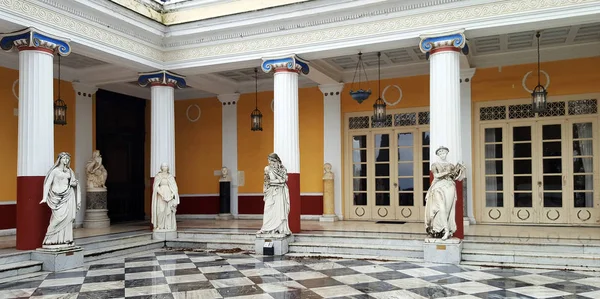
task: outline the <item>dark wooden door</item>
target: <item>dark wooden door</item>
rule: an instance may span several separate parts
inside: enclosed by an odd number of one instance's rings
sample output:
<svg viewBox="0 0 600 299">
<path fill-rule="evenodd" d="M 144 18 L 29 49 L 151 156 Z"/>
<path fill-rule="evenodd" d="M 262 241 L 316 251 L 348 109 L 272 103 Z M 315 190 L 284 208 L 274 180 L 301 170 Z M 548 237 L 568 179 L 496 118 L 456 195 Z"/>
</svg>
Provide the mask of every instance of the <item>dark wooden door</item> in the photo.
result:
<svg viewBox="0 0 600 299">
<path fill-rule="evenodd" d="M 96 94 L 96 144 L 103 158 L 103 163 L 108 173 L 106 184 L 108 191 L 108 215 L 112 223 L 144 219 L 144 202 L 145 180 L 144 170 L 145 130 L 145 112 L 146 100 L 103 90 L 99 90 Z"/>
</svg>

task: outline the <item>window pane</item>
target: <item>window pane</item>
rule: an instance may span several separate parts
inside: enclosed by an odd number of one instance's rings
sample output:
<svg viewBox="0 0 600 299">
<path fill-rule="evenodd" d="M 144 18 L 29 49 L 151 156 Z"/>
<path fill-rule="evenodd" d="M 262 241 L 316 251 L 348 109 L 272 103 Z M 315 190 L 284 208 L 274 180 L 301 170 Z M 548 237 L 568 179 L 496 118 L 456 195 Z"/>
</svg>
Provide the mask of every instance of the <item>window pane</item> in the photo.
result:
<svg viewBox="0 0 600 299">
<path fill-rule="evenodd" d="M 422 145 L 430 145 L 430 133 L 428 132 L 423 132 L 422 135 Z"/>
<path fill-rule="evenodd" d="M 389 164 L 375 164 L 375 176 L 377 177 L 386 176 L 384 177 L 389 177 L 390 175 L 390 169 Z"/>
<path fill-rule="evenodd" d="M 401 176 L 413 176 L 413 164 L 411 163 L 399 163 L 398 166 L 398 175 Z"/>
<path fill-rule="evenodd" d="M 390 194 L 388 193 L 376 193 L 376 205 L 379 206 L 389 206 L 390 204 Z"/>
<path fill-rule="evenodd" d="M 562 207 L 562 193 L 551 193 L 545 192 L 544 195 L 544 207 Z"/>
<path fill-rule="evenodd" d="M 423 147 L 422 150 L 422 156 L 424 161 L 429 161 L 430 159 L 430 151 L 429 147 Z"/>
<path fill-rule="evenodd" d="M 361 162 L 366 163 L 367 161 L 367 151 L 365 150 L 353 150 L 353 162 L 356 163 Z"/>
<path fill-rule="evenodd" d="M 516 158 L 525 158 L 532 157 L 532 150 L 531 143 L 522 143 L 518 144 L 513 144 L 513 156 Z"/>
<path fill-rule="evenodd" d="M 573 167 L 574 172 L 577 173 L 589 173 L 593 172 L 593 158 L 574 158 Z"/>
<path fill-rule="evenodd" d="M 485 187 L 486 191 L 502 191 L 503 189 L 503 178 L 501 177 L 486 177 L 485 179 L 486 183 Z"/>
<path fill-rule="evenodd" d="M 359 136 L 353 136 L 353 147 L 354 149 L 365 148 L 367 147 L 367 139 L 366 135 L 363 135 Z"/>
<path fill-rule="evenodd" d="M 413 148 L 398 148 L 398 160 L 401 161 L 413 161 Z"/>
<path fill-rule="evenodd" d="M 577 190 L 588 190 L 592 191 L 594 189 L 593 184 L 593 175 L 575 175 L 574 178 L 574 189 Z"/>
<path fill-rule="evenodd" d="M 367 164 L 353 164 L 353 176 L 358 177 L 366 177 L 367 175 Z"/>
<path fill-rule="evenodd" d="M 514 160 L 513 163 L 514 174 L 531 174 L 532 172 L 532 165 L 531 160 Z"/>
<path fill-rule="evenodd" d="M 543 125 L 542 131 L 542 136 L 543 140 L 550 140 L 561 139 L 561 127 L 560 123 L 555 125 Z"/>
<path fill-rule="evenodd" d="M 367 205 L 367 194 L 365 193 L 353 193 L 353 199 L 354 205 Z"/>
<path fill-rule="evenodd" d="M 573 138 L 593 138 L 592 123 L 575 123 L 577 124 L 573 124 Z"/>
<path fill-rule="evenodd" d="M 503 174 L 503 162 L 501 161 L 486 161 L 485 164 L 485 174 L 496 174 L 500 175 Z"/>
<path fill-rule="evenodd" d="M 423 191 L 426 193 L 430 186 L 430 180 L 428 176 L 427 178 L 423 178 Z"/>
<path fill-rule="evenodd" d="M 429 164 L 428 162 L 424 162 L 422 166 L 422 175 L 427 176 L 429 176 L 430 173 Z"/>
<path fill-rule="evenodd" d="M 414 206 L 414 194 L 412 193 L 399 193 L 399 205 L 402 206 Z"/>
<path fill-rule="evenodd" d="M 488 144 L 486 145 L 485 146 L 485 158 L 501 158 L 503 157 L 502 150 L 502 144 Z"/>
<path fill-rule="evenodd" d="M 376 134 L 375 137 L 375 147 L 378 148 L 382 147 L 384 148 L 389 147 L 389 134 Z"/>
<path fill-rule="evenodd" d="M 413 191 L 414 189 L 414 179 L 412 178 L 401 178 L 399 179 L 398 180 L 398 185 L 399 190 L 404 191 Z"/>
<path fill-rule="evenodd" d="M 486 207 L 503 207 L 503 194 L 501 193 L 497 193 L 487 192 L 486 195 Z"/>
<path fill-rule="evenodd" d="M 398 136 L 398 146 L 413 146 L 413 134 L 411 133 L 399 133 Z"/>
<path fill-rule="evenodd" d="M 367 180 L 366 178 L 362 178 L 358 179 L 357 178 L 353 179 L 353 190 L 356 191 L 366 191 L 367 189 Z"/>
<path fill-rule="evenodd" d="M 593 140 L 578 140 L 580 141 L 575 141 L 573 142 L 573 146 L 574 156 L 592 156 L 593 154 Z"/>
<path fill-rule="evenodd" d="M 389 162 L 389 153 L 390 153 L 389 149 L 375 149 L 375 161 L 378 162 Z"/>
<path fill-rule="evenodd" d="M 543 186 L 544 190 L 562 190 L 562 176 L 544 176 L 543 179 Z"/>
<path fill-rule="evenodd" d="M 562 151 L 561 147 L 561 143 L 560 141 L 558 142 L 543 142 L 543 155 L 544 157 L 557 156 L 561 156 Z"/>
<path fill-rule="evenodd" d="M 562 173 L 562 169 L 561 160 L 560 158 L 558 159 L 544 159 L 543 162 L 543 172 L 546 173 Z"/>
<path fill-rule="evenodd" d="M 593 192 L 575 192 L 574 195 L 574 207 L 579 208 L 592 208 L 593 206 Z"/>
<path fill-rule="evenodd" d="M 514 177 L 514 190 L 525 191 L 531 191 L 532 189 L 532 177 L 530 176 L 521 176 L 517 177 Z"/>
<path fill-rule="evenodd" d="M 531 127 L 527 126 L 523 127 L 513 127 L 513 141 L 530 141 L 531 139 Z"/>
<path fill-rule="evenodd" d="M 517 207 L 532 207 L 532 193 L 514 193 L 514 206 Z"/>
<path fill-rule="evenodd" d="M 485 131 L 485 141 L 486 143 L 495 142 L 502 142 L 502 128 L 486 128 Z"/>
<path fill-rule="evenodd" d="M 377 178 L 375 179 L 376 187 L 376 191 L 389 191 L 390 189 L 390 182 L 389 178 Z"/>
</svg>

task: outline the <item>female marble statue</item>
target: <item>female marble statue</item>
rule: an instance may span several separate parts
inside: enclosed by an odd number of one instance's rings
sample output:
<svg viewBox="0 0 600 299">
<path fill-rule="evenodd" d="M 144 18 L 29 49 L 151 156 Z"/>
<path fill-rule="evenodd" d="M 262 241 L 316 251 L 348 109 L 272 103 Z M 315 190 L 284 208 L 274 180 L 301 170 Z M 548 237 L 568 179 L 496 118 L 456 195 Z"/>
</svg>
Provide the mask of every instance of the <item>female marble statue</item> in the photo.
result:
<svg viewBox="0 0 600 299">
<path fill-rule="evenodd" d="M 169 171 L 169 166 L 165 163 L 161 164 L 161 169 L 157 174 L 154 179 L 152 198 L 152 223 L 155 231 L 172 231 L 176 230 L 176 210 L 177 206 L 180 202 L 177 185 L 174 177 Z"/>
<path fill-rule="evenodd" d="M 73 238 L 73 224 L 76 218 L 76 212 L 80 209 L 81 203 L 81 195 L 78 186 L 78 182 L 73 171 L 70 167 L 70 154 L 62 151 L 58 156 L 56 161 L 45 177 L 43 188 L 43 197 L 40 204 L 45 203 L 49 206 L 52 212 L 49 225 L 43 243 L 43 248 L 47 248 L 52 249 L 64 247 L 69 247 L 74 245 Z"/>
<path fill-rule="evenodd" d="M 271 153 L 268 157 L 268 161 L 269 165 L 264 168 L 264 182 L 263 186 L 264 198 L 264 206 L 263 223 L 262 227 L 258 233 L 291 235 L 291 231 L 288 222 L 288 217 L 290 209 L 290 203 L 289 190 L 287 184 L 287 169 L 283 166 L 279 156 L 275 153 Z"/>
<path fill-rule="evenodd" d="M 325 180 L 332 180 L 334 179 L 334 175 L 332 171 L 332 165 L 329 163 L 325 163 L 323 167 L 324 169 L 324 174 L 322 179 Z"/>
<path fill-rule="evenodd" d="M 105 184 L 107 177 L 107 172 L 102 163 L 102 158 L 98 149 L 93 152 L 92 158 L 88 161 L 86 165 L 87 179 L 87 186 L 88 190 L 96 188 L 106 188 Z"/>
<path fill-rule="evenodd" d="M 449 151 L 448 148 L 442 146 L 435 151 L 440 160 L 431 165 L 431 169 L 434 179 L 426 195 L 425 218 L 425 225 L 427 234 L 432 237 L 445 240 L 452 236 L 456 229 L 455 215 L 456 201 L 457 199 L 455 181 L 463 179 L 465 171 L 465 166 L 459 163 L 454 165 L 445 160 Z"/>
</svg>

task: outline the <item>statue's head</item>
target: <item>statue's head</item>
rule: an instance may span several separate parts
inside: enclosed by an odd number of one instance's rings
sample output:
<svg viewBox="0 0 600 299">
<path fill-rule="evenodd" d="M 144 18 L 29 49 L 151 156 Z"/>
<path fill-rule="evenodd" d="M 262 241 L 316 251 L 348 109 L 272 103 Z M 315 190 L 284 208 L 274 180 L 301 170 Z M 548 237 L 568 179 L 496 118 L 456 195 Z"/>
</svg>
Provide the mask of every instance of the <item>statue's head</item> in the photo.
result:
<svg viewBox="0 0 600 299">
<path fill-rule="evenodd" d="M 99 150 L 95 150 L 93 153 L 93 157 L 95 161 L 96 160 L 100 165 L 102 161 L 102 157 Z"/>
<path fill-rule="evenodd" d="M 332 166 L 330 163 L 325 163 L 324 166 L 324 172 L 331 172 Z"/>
<path fill-rule="evenodd" d="M 221 173 L 223 177 L 227 176 L 228 172 L 228 168 L 226 167 L 222 167 L 221 172 Z"/>
<path fill-rule="evenodd" d="M 165 162 L 163 162 L 160 167 L 160 172 L 169 172 L 169 165 Z"/>
<path fill-rule="evenodd" d="M 273 167 L 280 165 L 281 165 L 281 161 L 279 157 L 276 153 L 271 153 L 270 155 L 269 153 L 268 159 L 269 165 Z"/>
<path fill-rule="evenodd" d="M 67 152 L 62 152 L 58 154 L 57 159 L 57 165 L 63 165 L 67 167 L 70 167 L 70 163 L 71 155 Z"/>
<path fill-rule="evenodd" d="M 438 157 L 439 157 L 443 160 L 445 160 L 449 151 L 449 149 L 447 147 L 441 146 L 435 152 Z"/>
</svg>

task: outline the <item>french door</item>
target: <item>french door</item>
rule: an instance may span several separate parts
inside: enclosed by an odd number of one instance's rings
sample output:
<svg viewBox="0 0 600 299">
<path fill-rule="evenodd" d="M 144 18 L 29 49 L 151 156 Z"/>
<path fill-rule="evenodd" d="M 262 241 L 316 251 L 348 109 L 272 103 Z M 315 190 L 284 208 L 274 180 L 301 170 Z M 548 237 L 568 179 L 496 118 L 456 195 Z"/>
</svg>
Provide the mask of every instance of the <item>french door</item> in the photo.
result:
<svg viewBox="0 0 600 299">
<path fill-rule="evenodd" d="M 423 199 L 429 185 L 429 131 L 418 128 L 402 128 L 404 129 L 384 130 L 351 134 L 349 147 L 351 151 L 351 194 L 349 214 L 350 219 L 422 221 L 423 217 Z M 427 177 L 426 185 L 424 178 Z"/>
<path fill-rule="evenodd" d="M 596 118 L 574 118 L 570 119 L 523 121 L 498 124 L 486 124 L 481 131 L 484 183 L 483 181 L 485 203 L 483 218 L 484 222 L 581 224 L 594 222 L 598 217 L 598 177 L 597 145 L 593 138 L 598 132 Z"/>
</svg>

